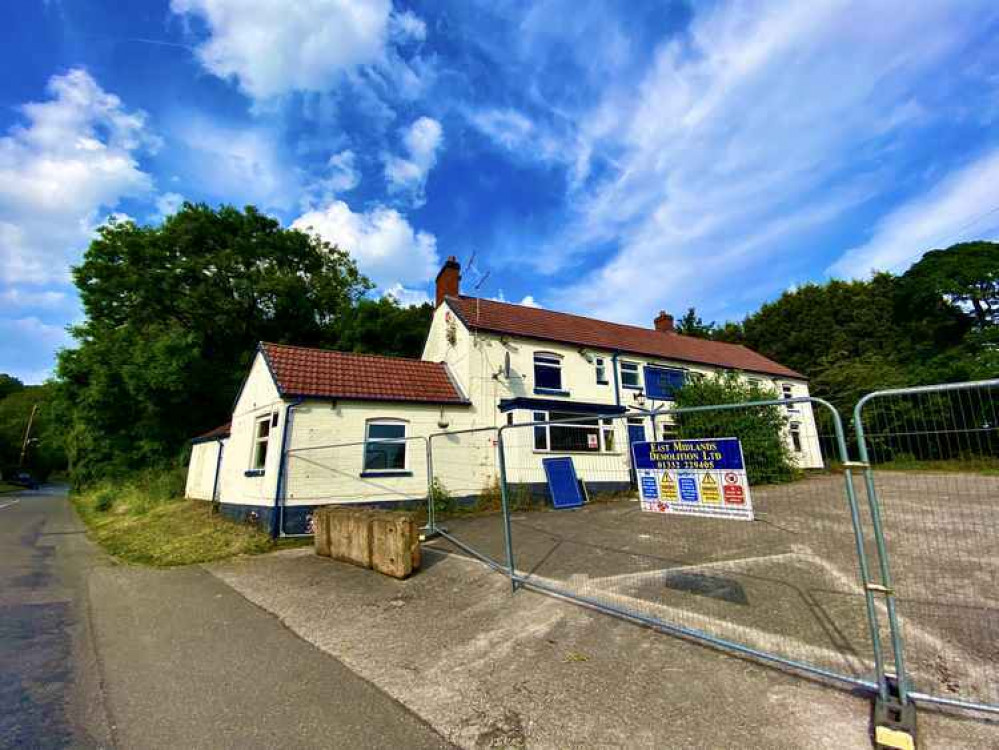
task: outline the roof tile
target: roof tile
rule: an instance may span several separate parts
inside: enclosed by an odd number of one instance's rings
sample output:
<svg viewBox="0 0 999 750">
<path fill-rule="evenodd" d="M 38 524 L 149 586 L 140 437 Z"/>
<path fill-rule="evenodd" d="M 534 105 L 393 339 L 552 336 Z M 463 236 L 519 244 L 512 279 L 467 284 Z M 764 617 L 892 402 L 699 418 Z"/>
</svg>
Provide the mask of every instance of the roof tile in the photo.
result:
<svg viewBox="0 0 999 750">
<path fill-rule="evenodd" d="M 467 400 L 457 389 L 443 363 L 376 355 L 358 354 L 262 342 L 261 349 L 276 380 L 279 392 L 284 396 L 437 403 L 466 404 Z"/>
<path fill-rule="evenodd" d="M 679 334 L 602 321 L 575 315 L 479 298 L 460 296 L 446 299 L 467 326 L 474 329 L 614 351 L 618 351 L 666 359 L 803 379 L 803 375 L 741 345 L 706 340 Z"/>
</svg>

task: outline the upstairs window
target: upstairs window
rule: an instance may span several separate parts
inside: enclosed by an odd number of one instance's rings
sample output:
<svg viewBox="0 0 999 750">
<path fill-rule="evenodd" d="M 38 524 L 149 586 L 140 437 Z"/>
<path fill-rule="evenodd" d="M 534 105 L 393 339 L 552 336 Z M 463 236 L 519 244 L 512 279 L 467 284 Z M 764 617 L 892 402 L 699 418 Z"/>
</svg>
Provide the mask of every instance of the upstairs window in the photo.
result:
<svg viewBox="0 0 999 750">
<path fill-rule="evenodd" d="M 534 355 L 534 376 L 535 388 L 552 391 L 562 391 L 562 364 L 561 359 L 558 355 L 540 352 Z"/>
<path fill-rule="evenodd" d="M 406 423 L 398 420 L 369 420 L 366 427 L 363 472 L 368 473 L 406 471 Z"/>
<path fill-rule="evenodd" d="M 639 389 L 641 388 L 639 364 L 634 362 L 628 362 L 622 361 L 620 364 L 621 380 L 621 384 L 623 388 Z"/>
<path fill-rule="evenodd" d="M 594 361 L 595 366 L 596 382 L 599 385 L 604 385 L 608 384 L 606 369 L 605 359 L 601 357 L 597 357 Z"/>
<path fill-rule="evenodd" d="M 263 471 L 265 467 L 269 440 L 272 424 L 276 424 L 277 413 L 273 413 L 257 419 L 255 423 L 254 437 L 250 470 L 256 471 Z"/>
<path fill-rule="evenodd" d="M 782 398 L 786 400 L 794 398 L 793 391 L 793 386 L 789 383 L 785 383 L 781 385 Z M 795 404 L 787 404 L 786 409 L 792 412 L 797 410 Z"/>
</svg>

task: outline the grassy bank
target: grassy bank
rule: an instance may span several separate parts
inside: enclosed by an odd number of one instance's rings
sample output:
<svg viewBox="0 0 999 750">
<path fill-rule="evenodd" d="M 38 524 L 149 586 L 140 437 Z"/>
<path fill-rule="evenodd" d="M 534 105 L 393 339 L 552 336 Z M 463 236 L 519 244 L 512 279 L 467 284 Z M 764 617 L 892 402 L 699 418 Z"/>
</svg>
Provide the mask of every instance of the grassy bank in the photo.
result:
<svg viewBox="0 0 999 750">
<path fill-rule="evenodd" d="M 158 566 L 175 566 L 217 560 L 241 554 L 254 554 L 274 549 L 268 534 L 251 526 L 235 523 L 212 513 L 208 502 L 183 499 L 183 475 L 178 472 L 147 472 L 119 481 L 104 481 L 72 494 L 73 503 L 90 530 L 92 537 L 108 552 L 123 561 Z"/>
<path fill-rule="evenodd" d="M 15 485 L 0 481 L 0 494 L 15 492 L 24 489 L 22 486 Z"/>
</svg>

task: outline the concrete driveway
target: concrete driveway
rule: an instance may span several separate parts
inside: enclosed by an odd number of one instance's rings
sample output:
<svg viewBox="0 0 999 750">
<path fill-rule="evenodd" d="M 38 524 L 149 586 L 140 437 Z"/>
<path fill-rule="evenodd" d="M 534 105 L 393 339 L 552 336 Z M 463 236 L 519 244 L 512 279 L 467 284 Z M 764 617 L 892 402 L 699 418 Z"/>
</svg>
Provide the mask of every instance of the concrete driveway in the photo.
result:
<svg viewBox="0 0 999 750">
<path fill-rule="evenodd" d="M 407 581 L 397 581 L 298 549 L 208 566 L 211 572 L 258 605 L 278 616 L 287 627 L 363 676 L 417 713 L 449 740 L 464 747 L 851 748 L 869 748 L 869 701 L 838 689 L 705 648 L 529 590 L 512 593 L 507 579 L 470 558 L 426 549 L 425 570 Z M 919 722 L 923 748 L 999 747 L 999 726 L 923 711 Z"/>
</svg>

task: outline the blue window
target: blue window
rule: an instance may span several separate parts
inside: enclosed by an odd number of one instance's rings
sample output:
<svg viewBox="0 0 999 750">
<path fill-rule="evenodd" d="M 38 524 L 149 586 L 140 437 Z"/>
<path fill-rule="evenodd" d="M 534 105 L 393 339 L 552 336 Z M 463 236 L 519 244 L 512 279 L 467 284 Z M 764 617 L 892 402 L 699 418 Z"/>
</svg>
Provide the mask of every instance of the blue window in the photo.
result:
<svg viewBox="0 0 999 750">
<path fill-rule="evenodd" d="M 558 391 L 562 390 L 561 364 L 561 358 L 554 354 L 542 353 L 535 353 L 534 358 L 534 368 L 535 388 Z"/>
<path fill-rule="evenodd" d="M 675 393 L 685 384 L 686 374 L 683 370 L 651 366 L 646 365 L 645 370 L 645 387 L 647 397 L 654 400 L 670 401 L 675 399 Z"/>
</svg>

